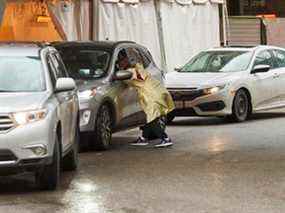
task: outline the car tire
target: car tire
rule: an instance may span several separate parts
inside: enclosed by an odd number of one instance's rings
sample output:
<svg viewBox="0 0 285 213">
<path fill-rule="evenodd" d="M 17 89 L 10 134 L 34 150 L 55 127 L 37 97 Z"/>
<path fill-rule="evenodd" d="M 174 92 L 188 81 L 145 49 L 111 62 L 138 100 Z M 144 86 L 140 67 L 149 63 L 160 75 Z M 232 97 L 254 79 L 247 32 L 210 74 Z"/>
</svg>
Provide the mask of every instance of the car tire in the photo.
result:
<svg viewBox="0 0 285 213">
<path fill-rule="evenodd" d="M 79 144 L 80 140 L 79 131 L 79 127 L 77 127 L 74 139 L 74 144 L 73 142 L 72 148 L 68 154 L 63 158 L 62 165 L 63 170 L 68 171 L 73 171 L 77 170 L 78 164 L 78 160 Z"/>
<path fill-rule="evenodd" d="M 107 150 L 110 148 L 112 137 L 112 118 L 110 108 L 106 105 L 102 105 L 99 110 L 98 113 L 96 120 L 95 132 L 94 136 L 89 142 L 89 148 L 101 151 Z"/>
<path fill-rule="evenodd" d="M 249 98 L 247 94 L 244 90 L 241 89 L 236 92 L 236 94 L 234 98 L 232 109 L 232 114 L 231 118 L 236 122 L 241 122 L 245 121 L 248 117 L 250 113 L 250 102 Z"/>
<path fill-rule="evenodd" d="M 42 170 L 36 173 L 36 182 L 40 189 L 45 190 L 55 190 L 57 187 L 59 183 L 60 177 L 60 162 L 61 157 L 59 145 L 59 141 L 58 137 L 56 137 L 55 142 L 53 155 L 52 159 L 52 163 L 49 165 L 44 166 L 44 168 L 42 168 Z"/>
</svg>

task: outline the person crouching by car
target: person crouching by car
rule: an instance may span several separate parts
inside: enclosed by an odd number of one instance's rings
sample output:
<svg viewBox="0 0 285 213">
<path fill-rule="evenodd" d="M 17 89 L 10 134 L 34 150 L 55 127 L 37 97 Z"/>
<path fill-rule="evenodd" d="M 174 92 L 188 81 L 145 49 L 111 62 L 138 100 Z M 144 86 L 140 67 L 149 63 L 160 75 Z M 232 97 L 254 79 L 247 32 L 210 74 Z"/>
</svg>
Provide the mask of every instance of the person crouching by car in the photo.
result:
<svg viewBox="0 0 285 213">
<path fill-rule="evenodd" d="M 147 118 L 147 123 L 141 128 L 142 132 L 142 136 L 141 136 L 133 143 L 130 145 L 141 146 L 148 145 L 148 140 L 153 137 L 158 138 L 161 140 L 159 144 L 155 145 L 155 147 L 166 147 L 174 145 L 170 138 L 165 131 L 166 127 L 166 115 L 174 110 L 175 106 L 171 96 L 164 86 L 157 80 L 151 77 L 150 73 L 146 70 L 144 68 L 142 64 L 136 62 L 135 57 L 132 57 L 132 53 L 127 54 L 123 49 L 119 54 L 118 59 L 118 65 L 121 70 L 127 70 L 132 72 L 132 79 L 125 82 L 130 86 L 136 88 L 138 96 L 140 106 L 145 113 Z"/>
</svg>

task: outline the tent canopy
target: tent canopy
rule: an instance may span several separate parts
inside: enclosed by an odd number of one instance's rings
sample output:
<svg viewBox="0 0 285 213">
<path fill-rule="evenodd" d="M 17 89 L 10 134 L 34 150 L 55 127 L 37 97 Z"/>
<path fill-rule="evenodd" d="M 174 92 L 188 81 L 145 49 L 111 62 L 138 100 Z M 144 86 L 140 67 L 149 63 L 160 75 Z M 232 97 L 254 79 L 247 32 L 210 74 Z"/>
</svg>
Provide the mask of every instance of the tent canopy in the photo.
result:
<svg viewBox="0 0 285 213">
<path fill-rule="evenodd" d="M 47 0 L 43 1 L 35 0 L 0 0 L 0 21 L 1 25 L 0 30 L 0 40 L 5 41 L 19 40 L 24 41 L 47 41 L 70 40 L 90 40 L 90 0 L 71 0 L 67 1 L 59 0 Z"/>
<path fill-rule="evenodd" d="M 97 17 L 95 17 L 94 36 L 100 40 L 131 40 L 139 43 L 149 48 L 156 61 L 159 66 L 167 71 L 172 71 L 175 67 L 179 67 L 183 65 L 188 61 L 190 57 L 200 51 L 211 47 L 220 45 L 220 28 L 219 9 L 218 4 L 222 4 L 224 0 L 131 0 L 94 0 L 96 7 Z"/>
</svg>

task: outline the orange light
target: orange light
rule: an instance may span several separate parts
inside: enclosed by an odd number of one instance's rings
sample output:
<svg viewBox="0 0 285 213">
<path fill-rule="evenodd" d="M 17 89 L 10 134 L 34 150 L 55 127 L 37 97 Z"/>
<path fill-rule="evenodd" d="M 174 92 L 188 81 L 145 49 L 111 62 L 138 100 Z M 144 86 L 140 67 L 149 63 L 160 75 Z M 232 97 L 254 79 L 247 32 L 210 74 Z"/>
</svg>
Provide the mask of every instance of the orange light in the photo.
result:
<svg viewBox="0 0 285 213">
<path fill-rule="evenodd" d="M 255 17 L 270 19 L 276 19 L 276 17 L 277 19 L 276 14 L 260 14 Z"/>
<path fill-rule="evenodd" d="M 37 18 L 37 22 L 40 23 L 47 23 L 51 21 L 51 18 L 48 16 L 38 16 Z"/>
</svg>

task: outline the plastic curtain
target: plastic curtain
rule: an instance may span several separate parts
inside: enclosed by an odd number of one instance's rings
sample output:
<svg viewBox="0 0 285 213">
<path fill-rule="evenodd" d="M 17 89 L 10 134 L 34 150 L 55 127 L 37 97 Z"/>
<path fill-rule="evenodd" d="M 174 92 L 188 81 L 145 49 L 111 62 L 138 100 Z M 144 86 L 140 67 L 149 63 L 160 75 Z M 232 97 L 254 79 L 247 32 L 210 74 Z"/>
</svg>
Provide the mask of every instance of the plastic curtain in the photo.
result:
<svg viewBox="0 0 285 213">
<path fill-rule="evenodd" d="M 157 65 L 160 66 L 161 64 L 161 55 L 160 50 L 158 30 L 155 9 L 153 1 L 144 2 L 142 3 L 133 5 L 129 4 L 120 4 L 104 3 L 100 1 L 98 7 L 99 5 L 99 27 L 97 27 L 99 40 L 111 40 L 115 41 L 120 40 L 129 40 L 134 41 L 145 46 L 149 49 L 152 54 Z"/>
<path fill-rule="evenodd" d="M 205 49 L 220 45 L 219 18 L 219 9 L 218 4 L 207 3 L 202 5 L 198 5 L 192 4 L 183 6 L 176 3 L 169 3 L 165 1 L 160 1 L 160 13 L 165 49 L 167 70 L 173 72 L 174 68 L 183 66 L 192 56 Z"/>
<path fill-rule="evenodd" d="M 67 2 L 61 1 L 59 1 L 54 4 L 50 3 L 48 4 L 49 8 L 49 10 L 56 19 L 56 23 L 57 21 L 60 25 L 65 34 L 65 38 L 70 41 L 74 40 L 78 40 L 77 26 L 75 16 L 75 4 L 72 2 L 71 1 Z"/>
</svg>

